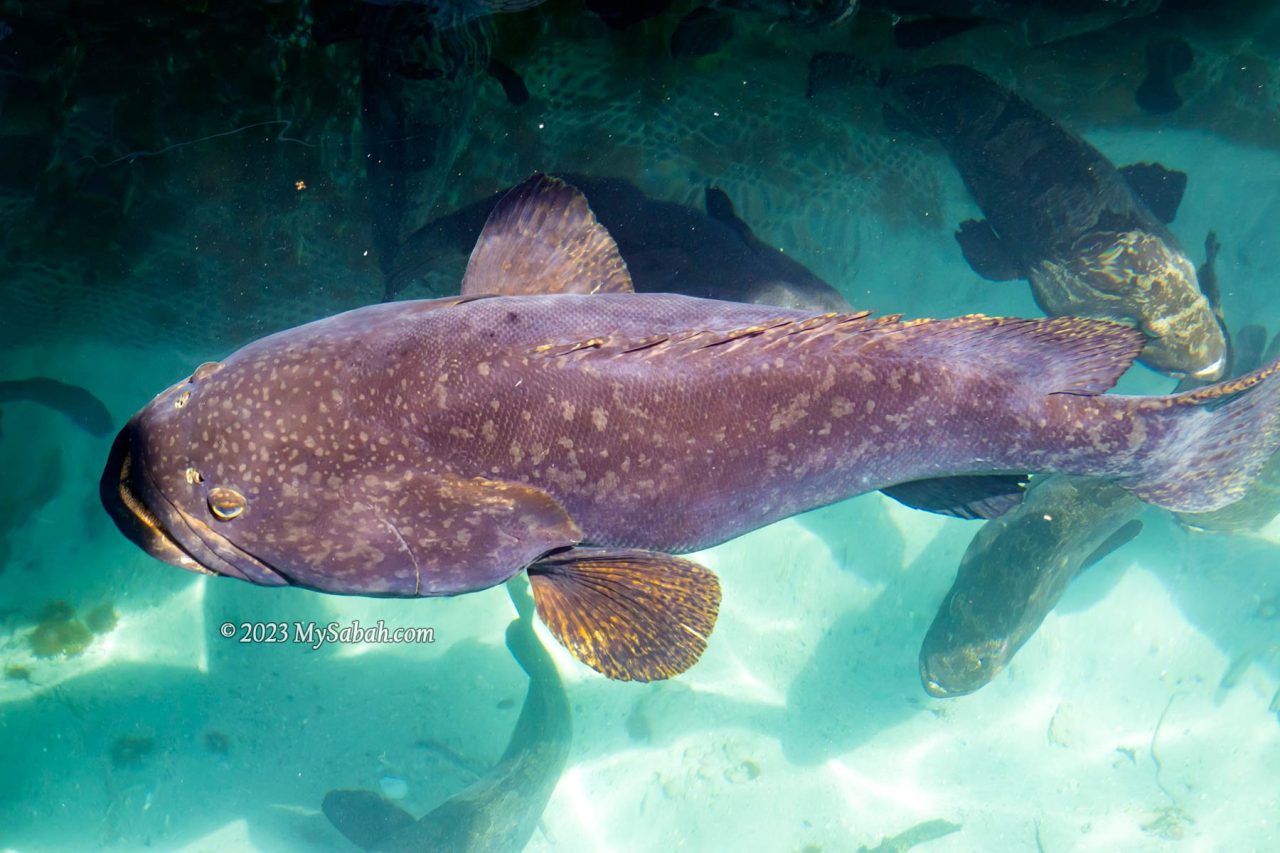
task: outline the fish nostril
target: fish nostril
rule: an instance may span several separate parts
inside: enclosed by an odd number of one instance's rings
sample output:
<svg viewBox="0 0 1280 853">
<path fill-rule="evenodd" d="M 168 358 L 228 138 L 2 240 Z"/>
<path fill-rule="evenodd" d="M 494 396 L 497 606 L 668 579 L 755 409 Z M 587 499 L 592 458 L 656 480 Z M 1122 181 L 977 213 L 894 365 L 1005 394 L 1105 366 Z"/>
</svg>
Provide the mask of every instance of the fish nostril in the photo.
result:
<svg viewBox="0 0 1280 853">
<path fill-rule="evenodd" d="M 180 393 L 174 402 L 174 409 L 180 409 L 184 407 L 190 399 L 191 393 L 188 389 Z"/>
<path fill-rule="evenodd" d="M 204 477 L 200 472 L 190 466 L 185 472 L 185 478 L 188 483 L 194 485 L 204 482 Z"/>
<path fill-rule="evenodd" d="M 229 521 L 241 515 L 246 508 L 247 502 L 243 495 L 233 489 L 225 487 L 216 487 L 209 492 L 207 500 L 210 509 L 216 518 L 225 521 Z"/>
</svg>

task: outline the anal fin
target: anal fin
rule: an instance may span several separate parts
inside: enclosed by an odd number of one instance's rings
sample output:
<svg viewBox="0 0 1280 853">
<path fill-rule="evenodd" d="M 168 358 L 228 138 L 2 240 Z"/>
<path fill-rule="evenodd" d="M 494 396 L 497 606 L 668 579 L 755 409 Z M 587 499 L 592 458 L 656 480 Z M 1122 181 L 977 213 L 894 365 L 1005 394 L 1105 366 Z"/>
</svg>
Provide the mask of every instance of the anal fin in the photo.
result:
<svg viewBox="0 0 1280 853">
<path fill-rule="evenodd" d="M 1028 480 L 1026 475 L 966 475 L 915 480 L 898 484 L 881 490 L 883 494 L 909 507 L 948 516 L 965 519 L 987 519 L 1000 516 L 1017 506 L 1022 500 Z"/>
<path fill-rule="evenodd" d="M 986 220 L 967 220 L 960 225 L 955 235 L 966 261 L 977 274 L 990 281 L 1007 281 L 1025 278 L 1022 268 Z"/>
<path fill-rule="evenodd" d="M 717 617 L 721 594 L 716 575 L 696 563 L 663 553 L 643 550 L 591 548 L 574 548 L 534 563 L 528 569 L 538 615 L 557 638 L 577 659 L 612 679 L 628 681 L 651 681 L 669 678 L 690 668 L 702 654 Z"/>
</svg>

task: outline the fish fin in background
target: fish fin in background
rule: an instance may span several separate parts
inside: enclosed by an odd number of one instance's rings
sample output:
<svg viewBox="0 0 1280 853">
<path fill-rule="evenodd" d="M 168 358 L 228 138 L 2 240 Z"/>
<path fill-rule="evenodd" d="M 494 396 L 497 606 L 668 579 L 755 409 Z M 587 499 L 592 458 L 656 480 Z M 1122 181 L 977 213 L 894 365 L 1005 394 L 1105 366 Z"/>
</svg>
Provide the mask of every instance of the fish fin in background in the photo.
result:
<svg viewBox="0 0 1280 853">
<path fill-rule="evenodd" d="M 596 14 L 606 25 L 615 30 L 624 30 L 633 25 L 666 12 L 671 4 L 671 0 L 586 0 L 586 8 Z"/>
<path fill-rule="evenodd" d="M 880 490 L 887 496 L 909 507 L 961 519 L 988 519 L 1000 516 L 1017 506 L 1022 500 L 1028 481 L 1027 475 L 998 475 L 969 475 L 922 479 L 905 482 Z"/>
<path fill-rule="evenodd" d="M 495 58 L 490 58 L 485 72 L 500 85 L 509 103 L 514 106 L 521 106 L 528 102 L 530 95 L 528 88 L 520 74 L 503 62 Z"/>
<path fill-rule="evenodd" d="M 79 386 L 44 377 L 36 377 L 17 380 L 0 381 L 0 402 L 28 402 L 35 403 L 60 412 L 82 429 L 96 437 L 105 437 L 115 432 L 113 419 L 105 404 L 91 392 Z"/>
<path fill-rule="evenodd" d="M 882 85 L 888 74 L 852 53 L 823 51 L 814 54 L 809 60 L 806 90 L 806 98 L 810 99 L 831 92 L 842 93 L 856 87 L 871 85 L 878 86 Z"/>
<path fill-rule="evenodd" d="M 705 205 L 708 216 L 733 230 L 746 246 L 757 252 L 763 252 L 776 255 L 780 250 L 770 246 L 756 236 L 751 227 L 737 215 L 733 202 L 724 191 L 714 187 L 708 187 L 705 193 Z"/>
<path fill-rule="evenodd" d="M 919 50 L 933 45 L 973 29 L 983 24 L 983 19 L 975 17 L 931 17 L 908 20 L 900 20 L 893 25 L 893 35 L 896 46 L 904 50 Z"/>
<path fill-rule="evenodd" d="M 1025 279 L 1026 275 L 1017 261 L 986 220 L 965 220 L 954 235 L 966 261 L 974 272 L 987 280 L 1000 282 Z"/>
<path fill-rule="evenodd" d="M 659 552 L 629 549 L 575 548 L 532 564 L 528 570 L 538 614 L 557 639 L 579 660 L 613 680 L 651 681 L 669 678 L 690 668 L 700 657 L 716 621 L 721 595 L 716 575 L 696 563 Z"/>
<path fill-rule="evenodd" d="M 1132 519 L 1109 536 L 1101 543 L 1083 560 L 1079 571 L 1082 572 L 1099 562 L 1138 536 L 1143 528 L 1142 520 Z"/>
<path fill-rule="evenodd" d="M 1260 362 L 1262 364 L 1268 364 L 1275 361 L 1280 358 L 1280 332 L 1278 332 L 1267 347 Z"/>
<path fill-rule="evenodd" d="M 681 18 L 670 37 L 669 48 L 672 57 L 678 59 L 698 59 L 718 53 L 727 45 L 734 35 L 734 12 L 704 5 L 697 7 Z"/>
<path fill-rule="evenodd" d="M 577 190 L 558 179 L 537 173 L 511 189 L 491 212 L 471 254 L 461 289 L 462 295 L 524 295 L 562 293 L 634 292 L 630 274 L 613 238 L 592 213 L 585 197 Z"/>
<path fill-rule="evenodd" d="M 1232 339 L 1233 359 L 1231 369 L 1233 376 L 1249 373 L 1256 370 L 1269 360 L 1263 356 L 1267 340 L 1265 328 L 1255 323 L 1239 328 Z"/>
<path fill-rule="evenodd" d="M 1141 499 L 1176 512 L 1205 512 L 1241 498 L 1273 455 L 1280 449 L 1280 362 L 1274 362 L 1250 374 L 1187 392 L 1150 400 L 1144 407 L 1170 419 L 1169 432 L 1159 449 L 1149 455 L 1145 473 L 1115 480 L 1118 484 Z"/>
<path fill-rule="evenodd" d="M 708 187 L 705 192 L 704 201 L 707 214 L 713 219 L 720 222 L 733 230 L 746 242 L 753 242 L 758 240 L 748 225 L 738 216 L 731 200 L 724 191 L 714 187 Z"/>
<path fill-rule="evenodd" d="M 1171 169 L 1157 163 L 1136 163 L 1122 167 L 1118 170 L 1129 186 L 1159 220 L 1167 224 L 1173 222 L 1184 195 L 1187 184 L 1187 173 Z"/>
<path fill-rule="evenodd" d="M 1176 88 L 1175 78 L 1189 70 L 1194 62 L 1194 50 L 1184 39 L 1177 37 L 1163 37 L 1148 42 L 1146 54 L 1147 71 L 1145 77 L 1135 92 L 1135 100 L 1138 106 L 1147 113 L 1159 115 L 1175 111 L 1185 103 Z"/>
<path fill-rule="evenodd" d="M 363 850 L 373 850 L 383 840 L 415 824 L 413 816 L 378 793 L 366 790 L 333 790 L 326 794 L 322 803 L 322 812 L 334 827 L 355 846 Z"/>
<path fill-rule="evenodd" d="M 1197 268 L 1197 278 L 1201 291 L 1220 322 L 1225 324 L 1221 300 L 1221 293 L 1216 271 L 1216 262 L 1221 249 L 1221 245 L 1214 231 L 1209 231 L 1206 236 L 1205 243 L 1205 261 Z"/>
</svg>

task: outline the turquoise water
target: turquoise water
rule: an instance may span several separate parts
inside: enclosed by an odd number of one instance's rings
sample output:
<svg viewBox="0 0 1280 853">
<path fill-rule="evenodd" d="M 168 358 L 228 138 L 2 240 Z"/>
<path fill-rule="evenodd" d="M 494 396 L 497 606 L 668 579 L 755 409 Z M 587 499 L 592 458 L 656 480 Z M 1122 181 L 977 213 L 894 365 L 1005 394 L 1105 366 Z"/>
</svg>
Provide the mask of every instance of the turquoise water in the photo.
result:
<svg viewBox="0 0 1280 853">
<path fill-rule="evenodd" d="M 914 53 L 893 48 L 889 18 L 872 7 L 829 29 L 743 12 L 727 45 L 702 59 L 672 59 L 665 45 L 689 4 L 619 32 L 568 0 L 489 20 L 473 35 L 524 80 L 530 100 L 516 106 L 491 75 L 464 69 L 456 92 L 423 83 L 370 96 L 361 77 L 385 68 L 387 47 L 351 30 L 322 47 L 310 27 L 323 10 L 287 3 L 139 15 L 69 7 L 39 11 L 0 5 L 4 248 L 0 278 L 0 380 L 45 376 L 88 389 L 108 406 L 117 427 L 162 389 L 259 335 L 381 299 L 390 245 L 429 220 L 544 170 L 626 178 L 651 197 L 700 209 L 708 184 L 723 189 L 758 237 L 827 279 L 855 307 L 922 318 L 974 313 L 1040 316 L 1025 282 L 990 283 L 971 272 L 950 234 L 978 211 L 946 155 L 926 139 L 885 128 L 875 90 L 863 81 L 806 99 L 809 57 L 845 50 L 886 66 L 962 61 L 987 71 L 1081 134 L 1117 165 L 1153 160 L 1189 175 L 1173 230 L 1197 265 L 1208 230 L 1223 242 L 1217 268 L 1227 322 L 1280 330 L 1276 220 L 1280 213 L 1280 22 L 1261 5 L 1203 14 L 1190 3 L 1046 45 L 1027 46 L 1016 25 L 998 21 Z M 650 685 L 611 682 L 576 661 L 540 626 L 572 709 L 573 745 L 527 850 L 857 850 L 896 836 L 930 850 L 1266 850 L 1280 847 L 1277 604 L 1280 600 L 1280 522 L 1231 535 L 1194 533 L 1153 507 L 1138 538 L 1081 575 L 1005 672 L 971 696 L 935 700 L 921 688 L 916 654 L 978 524 L 910 510 L 875 492 L 777 523 L 692 556 L 720 576 L 724 601 L 705 655 L 688 673 Z M 529 683 L 502 641 L 514 611 L 503 588 L 447 599 L 399 600 L 339 597 L 191 575 L 151 558 L 121 536 L 100 505 L 96 487 L 111 444 L 37 402 L 0 402 L 0 769 L 0 850 L 354 850 L 320 808 L 331 789 L 377 790 L 416 818 L 473 783 L 500 760 Z M 241 623 L 350 624 L 432 629 L 432 643 L 238 643 Z M 1148 40 L 1172 33 L 1189 41 L 1197 60 L 1176 82 L 1185 104 L 1159 116 L 1135 105 Z M 366 163 L 423 134 L 433 115 L 450 118 L 431 163 L 388 175 Z M 97 629 L 43 651 L 36 641 L 66 608 Z M 1166 393 L 1174 382 L 1137 366 L 1119 384 L 1125 393 Z M 375 113 L 410 117 L 376 137 Z M 433 295 L 419 282 L 401 297 Z"/>
</svg>

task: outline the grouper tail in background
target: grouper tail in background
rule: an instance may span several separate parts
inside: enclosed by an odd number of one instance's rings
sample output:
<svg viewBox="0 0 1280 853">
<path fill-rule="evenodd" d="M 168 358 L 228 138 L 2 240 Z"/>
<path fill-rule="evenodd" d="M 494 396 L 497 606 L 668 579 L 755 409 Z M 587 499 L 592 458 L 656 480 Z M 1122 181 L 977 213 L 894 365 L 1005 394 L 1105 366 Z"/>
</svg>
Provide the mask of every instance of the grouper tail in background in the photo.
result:
<svg viewBox="0 0 1280 853">
<path fill-rule="evenodd" d="M 1146 401 L 1142 410 L 1158 419 L 1175 419 L 1159 451 L 1152 454 L 1143 474 L 1121 478 L 1116 482 L 1146 502 L 1179 512 L 1201 512 L 1219 508 L 1240 499 L 1273 455 L 1280 449 L 1280 360 L 1244 376 L 1199 389 Z"/>
</svg>

